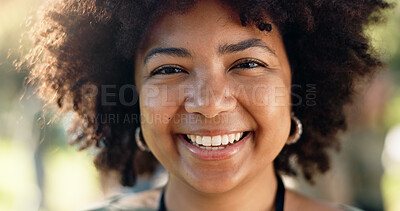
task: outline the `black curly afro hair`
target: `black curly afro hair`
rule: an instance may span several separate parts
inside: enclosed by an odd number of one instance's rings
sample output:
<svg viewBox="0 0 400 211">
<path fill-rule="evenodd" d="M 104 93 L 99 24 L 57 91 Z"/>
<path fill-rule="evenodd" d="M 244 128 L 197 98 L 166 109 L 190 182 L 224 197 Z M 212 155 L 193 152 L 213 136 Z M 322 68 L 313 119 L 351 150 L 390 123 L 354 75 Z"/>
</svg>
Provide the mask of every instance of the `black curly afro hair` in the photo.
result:
<svg viewBox="0 0 400 211">
<path fill-rule="evenodd" d="M 117 92 L 108 99 L 116 105 L 106 105 L 101 102 L 101 86 L 109 84 L 115 85 L 113 90 L 118 90 L 123 86 L 129 84 L 134 85 L 134 63 L 135 51 L 140 45 L 152 21 L 167 14 L 184 13 L 196 4 L 196 0 L 175 0 L 167 1 L 151 0 L 57 0 L 46 4 L 41 10 L 39 19 L 32 28 L 34 47 L 26 56 L 24 62 L 30 66 L 29 82 L 36 84 L 39 96 L 49 104 L 55 104 L 64 112 L 73 111 L 76 115 L 74 126 L 70 129 L 72 141 L 83 149 L 93 146 L 100 149 L 95 161 L 96 166 L 102 171 L 113 170 L 120 172 L 122 185 L 131 186 L 135 184 L 137 175 L 153 172 L 158 163 L 152 154 L 140 151 L 134 140 L 134 128 L 140 125 L 140 120 L 127 123 L 120 121 L 97 121 L 96 117 L 110 115 L 133 115 L 140 116 L 138 103 L 129 106 L 120 103 L 123 96 L 124 100 L 136 98 L 138 93 L 126 92 L 121 96 Z M 317 172 L 326 172 L 329 168 L 329 148 L 339 149 L 337 133 L 346 129 L 346 119 L 343 106 L 350 103 L 354 95 L 356 82 L 373 75 L 382 65 L 377 54 L 373 50 L 365 33 L 366 26 L 383 21 L 382 11 L 393 6 L 382 0 L 249 0 L 223 0 L 222 2 L 236 12 L 243 26 L 256 26 L 261 30 L 271 31 L 271 21 L 276 25 L 282 36 L 291 66 L 293 89 L 293 110 L 303 124 L 303 134 L 297 144 L 286 146 L 274 161 L 276 171 L 290 175 L 295 175 L 299 167 L 307 180 L 312 181 L 312 175 Z M 307 88 L 311 83 L 315 88 L 315 103 L 310 105 L 303 99 L 307 99 Z"/>
</svg>

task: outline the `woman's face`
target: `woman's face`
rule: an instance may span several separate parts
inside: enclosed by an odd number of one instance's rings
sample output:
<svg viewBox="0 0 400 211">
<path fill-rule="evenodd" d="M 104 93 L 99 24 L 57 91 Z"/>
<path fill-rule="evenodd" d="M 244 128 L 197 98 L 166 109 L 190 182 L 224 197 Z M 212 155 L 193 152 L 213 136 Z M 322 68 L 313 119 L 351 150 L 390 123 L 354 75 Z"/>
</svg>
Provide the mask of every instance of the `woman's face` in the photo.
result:
<svg viewBox="0 0 400 211">
<path fill-rule="evenodd" d="M 291 75 L 288 61 L 280 34 L 274 24 L 271 32 L 261 31 L 253 26 L 243 27 L 237 14 L 233 13 L 228 7 L 215 1 L 201 1 L 188 13 L 181 15 L 169 15 L 162 18 L 153 25 L 143 44 L 143 48 L 137 52 L 135 72 L 136 84 L 140 95 L 141 127 L 146 142 L 154 155 L 171 174 L 171 178 L 190 186 L 201 192 L 213 193 L 227 191 L 267 172 L 273 173 L 273 161 L 283 147 L 289 135 L 290 125 L 290 95 Z M 197 143 L 197 147 L 192 141 Z"/>
</svg>

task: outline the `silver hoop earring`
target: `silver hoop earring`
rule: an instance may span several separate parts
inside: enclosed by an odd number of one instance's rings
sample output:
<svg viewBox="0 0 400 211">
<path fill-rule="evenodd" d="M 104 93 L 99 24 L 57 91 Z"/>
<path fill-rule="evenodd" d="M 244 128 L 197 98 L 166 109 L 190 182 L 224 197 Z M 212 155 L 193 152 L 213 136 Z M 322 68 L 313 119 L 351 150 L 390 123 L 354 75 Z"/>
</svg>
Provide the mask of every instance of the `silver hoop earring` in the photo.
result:
<svg viewBox="0 0 400 211">
<path fill-rule="evenodd" d="M 150 152 L 150 150 L 142 141 L 140 135 L 140 129 L 141 131 L 140 127 L 137 127 L 135 133 L 135 140 L 137 145 L 140 150 L 146 152 Z"/>
<path fill-rule="evenodd" d="M 300 120 L 293 114 L 295 113 L 292 113 L 291 116 L 291 120 L 293 120 L 295 122 L 296 126 L 296 130 L 293 136 L 294 137 L 289 138 L 286 143 L 287 145 L 291 145 L 297 143 L 297 142 L 300 138 L 302 134 L 303 130 L 302 124 Z"/>
</svg>

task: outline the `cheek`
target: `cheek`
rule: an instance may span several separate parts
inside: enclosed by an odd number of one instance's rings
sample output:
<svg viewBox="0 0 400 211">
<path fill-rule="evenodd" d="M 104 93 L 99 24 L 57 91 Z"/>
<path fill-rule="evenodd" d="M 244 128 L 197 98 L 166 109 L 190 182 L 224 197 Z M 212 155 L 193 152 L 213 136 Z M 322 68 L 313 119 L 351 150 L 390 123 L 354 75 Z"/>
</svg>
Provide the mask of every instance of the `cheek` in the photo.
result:
<svg viewBox="0 0 400 211">
<path fill-rule="evenodd" d="M 176 109 L 179 105 L 179 95 L 173 94 L 175 92 L 174 88 L 167 86 L 161 86 L 149 85 L 145 86 L 141 89 L 140 96 L 140 107 L 142 115 L 142 124 L 148 124 L 156 126 L 168 125 L 173 116 Z"/>
<path fill-rule="evenodd" d="M 276 113 L 290 108 L 290 87 L 287 86 L 284 80 L 280 77 L 272 75 L 267 76 L 269 77 L 260 77 L 259 79 L 251 81 L 243 81 L 243 83 L 236 85 L 237 89 L 235 96 L 238 100 L 247 110 L 251 110 L 253 114 L 260 112 L 259 114 L 264 114 L 262 115 L 257 115 L 254 117 L 259 117 L 266 118 L 270 115 L 274 115 Z"/>
<path fill-rule="evenodd" d="M 262 158 L 273 158 L 280 152 L 286 141 L 289 135 L 290 127 L 290 89 L 282 79 L 283 78 L 270 75 L 268 78 L 261 79 L 253 86 L 247 86 L 244 92 L 248 99 L 242 95 L 237 96 L 241 103 L 252 116 L 256 123 L 255 134 L 255 150 L 259 150 L 261 155 L 269 155 Z"/>
<path fill-rule="evenodd" d="M 167 86 L 144 85 L 141 90 L 140 96 L 141 125 L 144 138 L 147 144 L 155 156 L 160 160 L 165 160 L 165 157 L 169 157 L 172 155 L 176 154 L 176 149 L 174 145 L 173 135 L 171 129 L 175 113 L 179 107 L 179 95 L 174 95 L 174 89 Z"/>
</svg>

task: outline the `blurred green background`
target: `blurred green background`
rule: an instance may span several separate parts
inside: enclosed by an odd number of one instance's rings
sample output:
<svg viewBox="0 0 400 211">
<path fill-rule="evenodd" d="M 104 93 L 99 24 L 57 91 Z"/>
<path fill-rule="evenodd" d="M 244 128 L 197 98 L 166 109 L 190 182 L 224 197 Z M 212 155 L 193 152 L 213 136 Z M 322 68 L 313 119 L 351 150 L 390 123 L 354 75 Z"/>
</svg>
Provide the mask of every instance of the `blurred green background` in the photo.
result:
<svg viewBox="0 0 400 211">
<path fill-rule="evenodd" d="M 16 72 L 13 63 L 20 55 L 21 50 L 28 49 L 30 45 L 26 38 L 21 36 L 38 7 L 43 0 L 0 0 L 0 210 L 79 210 L 112 194 L 100 178 L 92 163 L 93 152 L 79 152 L 72 146 L 68 146 L 65 128 L 68 123 L 68 118 L 62 118 L 56 121 L 51 121 L 52 115 L 41 113 L 42 103 L 34 95 L 31 87 L 23 86 L 27 71 Z M 341 152 L 334 155 L 332 171 L 319 178 L 313 187 L 302 181 L 285 178 L 286 184 L 306 194 L 333 202 L 353 205 L 369 210 L 384 210 L 395 211 L 400 210 L 400 6 L 387 14 L 388 20 L 386 25 L 370 27 L 368 31 L 377 50 L 384 54 L 383 58 L 389 65 L 358 98 L 355 104 L 348 108 L 351 126 L 349 132 L 342 135 L 343 145 Z M 115 187 L 119 191 L 124 191 L 119 187 Z"/>
</svg>

